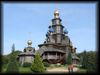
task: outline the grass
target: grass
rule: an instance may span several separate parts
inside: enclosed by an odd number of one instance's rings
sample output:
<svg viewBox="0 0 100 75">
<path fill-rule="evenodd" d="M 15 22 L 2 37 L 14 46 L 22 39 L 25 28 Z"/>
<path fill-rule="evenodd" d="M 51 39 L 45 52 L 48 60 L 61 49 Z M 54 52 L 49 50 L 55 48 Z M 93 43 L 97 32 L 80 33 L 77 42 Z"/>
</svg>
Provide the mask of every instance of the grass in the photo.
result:
<svg viewBox="0 0 100 75">
<path fill-rule="evenodd" d="M 19 73 L 35 73 L 31 71 L 30 67 L 19 67 Z M 48 67 L 46 67 L 46 69 L 59 68 L 57 67 L 62 68 L 67 68 L 69 66 L 67 65 L 62 65 L 58 66 L 54 64 L 52 64 Z M 80 69 L 76 72 L 74 73 L 86 73 L 87 70 L 86 69 L 78 68 Z M 6 73 L 6 67 L 3 67 L 3 69 L 1 73 Z M 46 72 L 47 74 L 47 71 Z"/>
<path fill-rule="evenodd" d="M 6 72 L 6 68 L 2 68 L 1 71 L 1 73 L 5 73 Z"/>
<path fill-rule="evenodd" d="M 19 73 L 33 73 L 30 68 L 31 67 L 19 67 Z M 6 73 L 6 68 L 3 68 L 1 72 L 2 73 Z"/>
<path fill-rule="evenodd" d="M 21 73 L 33 73 L 30 68 L 31 67 L 21 67 L 19 68 L 20 72 Z"/>
</svg>

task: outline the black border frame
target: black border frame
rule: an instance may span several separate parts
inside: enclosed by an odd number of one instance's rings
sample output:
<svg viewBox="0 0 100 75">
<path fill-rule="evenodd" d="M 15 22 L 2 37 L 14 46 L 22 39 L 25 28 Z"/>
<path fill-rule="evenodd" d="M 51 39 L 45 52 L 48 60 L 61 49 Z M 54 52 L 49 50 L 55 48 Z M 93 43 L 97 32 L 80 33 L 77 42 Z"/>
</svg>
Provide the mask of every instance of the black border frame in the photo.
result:
<svg viewBox="0 0 100 75">
<path fill-rule="evenodd" d="M 0 53 L 0 70 L 1 68 L 2 60 L 1 55 L 2 57 L 3 43 L 3 10 L 2 12 L 3 8 L 3 3 L 33 3 L 31 2 L 36 3 L 58 3 L 56 2 L 61 3 L 66 3 L 64 2 L 73 3 L 90 3 L 88 2 L 92 3 L 96 2 L 97 4 L 97 9 L 96 13 L 97 11 L 96 16 L 97 16 L 96 27 L 97 28 L 96 31 L 97 29 L 96 34 L 96 48 L 98 55 L 97 53 L 98 59 L 98 67 L 97 65 L 98 70 L 96 74 L 100 73 L 99 72 L 99 1 L 91 0 L 93 1 L 88 0 L 90 1 L 81 1 L 83 0 L 79 1 L 66 1 L 60 0 L 52 1 L 54 0 L 46 1 L 40 1 L 42 0 L 38 1 L 17 1 L 13 0 L 15 1 L 4 1 L 0 2 L 0 9 L 1 7 L 0 12 L 1 12 L 0 17 L 1 18 L 0 21 L 0 50 L 1 48 Z M 38 72 L 37 74 L 39 74 Z M 92 72 L 91 74 L 93 74 Z M 55 74 L 55 73 L 54 72 L 54 74 Z"/>
</svg>

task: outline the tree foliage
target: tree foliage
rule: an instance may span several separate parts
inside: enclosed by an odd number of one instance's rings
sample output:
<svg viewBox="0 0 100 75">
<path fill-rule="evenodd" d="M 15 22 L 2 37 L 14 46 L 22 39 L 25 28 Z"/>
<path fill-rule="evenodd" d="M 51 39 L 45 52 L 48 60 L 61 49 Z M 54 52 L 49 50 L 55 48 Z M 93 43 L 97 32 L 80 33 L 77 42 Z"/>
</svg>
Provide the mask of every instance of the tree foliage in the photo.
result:
<svg viewBox="0 0 100 75">
<path fill-rule="evenodd" d="M 23 65 L 23 67 L 30 67 L 31 65 L 32 64 L 28 62 L 24 62 Z"/>
<path fill-rule="evenodd" d="M 50 63 L 44 61 L 43 63 L 45 67 L 49 67 L 50 65 Z"/>
<path fill-rule="evenodd" d="M 18 73 L 19 71 L 19 66 L 17 61 L 16 56 L 14 52 L 14 50 L 12 50 L 12 52 L 10 56 L 9 62 L 7 68 L 6 73 Z M 12 47 L 12 49 L 13 49 L 13 48 Z"/>
<path fill-rule="evenodd" d="M 98 61 L 97 58 L 97 52 L 95 51 L 89 51 L 87 52 L 85 51 L 78 54 L 78 56 L 83 59 L 79 61 L 82 62 L 82 68 L 87 69 L 88 74 L 89 73 L 92 73 L 97 72 L 97 66 L 98 68 L 97 61 Z"/>
<path fill-rule="evenodd" d="M 70 65 L 72 64 L 72 56 L 70 51 L 68 54 L 67 60 L 67 64 Z"/>
<path fill-rule="evenodd" d="M 31 67 L 31 70 L 36 73 L 40 73 L 45 71 L 45 69 L 42 58 L 41 58 L 39 53 L 38 52 L 35 56 L 34 60 Z"/>
<path fill-rule="evenodd" d="M 5 54 L 4 57 L 2 54 L 2 64 L 3 66 L 8 64 L 8 58 Z"/>
<path fill-rule="evenodd" d="M 12 54 L 12 53 L 11 53 L 7 55 L 2 55 L 2 63 L 5 64 L 3 63 L 8 64 L 8 59 L 9 61 Z M 21 51 L 17 50 L 13 52 L 14 53 L 14 57 L 17 57 L 19 53 L 20 55 Z"/>
<path fill-rule="evenodd" d="M 97 60 L 97 53 L 92 51 L 91 51 L 87 53 L 88 58 L 87 65 L 87 70 L 89 73 L 93 73 L 97 72 L 97 67 L 98 67 L 97 63 L 98 65 Z"/>
<path fill-rule="evenodd" d="M 83 52 L 83 56 L 82 67 L 86 69 L 87 69 L 87 61 L 88 63 L 87 55 L 86 51 Z"/>
<path fill-rule="evenodd" d="M 16 51 L 15 50 L 15 44 L 13 44 L 12 47 L 12 52 Z"/>
</svg>

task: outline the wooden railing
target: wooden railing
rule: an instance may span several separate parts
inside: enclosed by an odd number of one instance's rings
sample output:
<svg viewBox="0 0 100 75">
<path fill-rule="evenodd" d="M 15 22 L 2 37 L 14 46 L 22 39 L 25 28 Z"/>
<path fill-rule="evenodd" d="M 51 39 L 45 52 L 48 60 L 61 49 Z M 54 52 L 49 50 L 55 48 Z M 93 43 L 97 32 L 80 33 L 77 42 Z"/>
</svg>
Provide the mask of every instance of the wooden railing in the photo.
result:
<svg viewBox="0 0 100 75">
<path fill-rule="evenodd" d="M 48 56 L 43 56 L 43 59 L 61 59 L 62 57 L 62 56 L 50 55 Z"/>
</svg>

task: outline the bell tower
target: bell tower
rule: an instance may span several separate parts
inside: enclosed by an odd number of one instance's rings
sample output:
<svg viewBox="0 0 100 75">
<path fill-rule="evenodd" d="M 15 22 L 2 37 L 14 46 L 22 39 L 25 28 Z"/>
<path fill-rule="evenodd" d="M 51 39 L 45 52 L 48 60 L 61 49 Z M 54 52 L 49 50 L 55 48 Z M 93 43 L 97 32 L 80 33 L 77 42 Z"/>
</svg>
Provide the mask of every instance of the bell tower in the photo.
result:
<svg viewBox="0 0 100 75">
<path fill-rule="evenodd" d="M 60 44 L 61 44 L 62 40 L 63 30 L 64 27 L 61 23 L 62 20 L 60 19 L 58 10 L 55 10 L 54 13 L 54 19 L 52 19 L 52 26 L 54 30 L 55 42 L 55 43 Z"/>
</svg>

